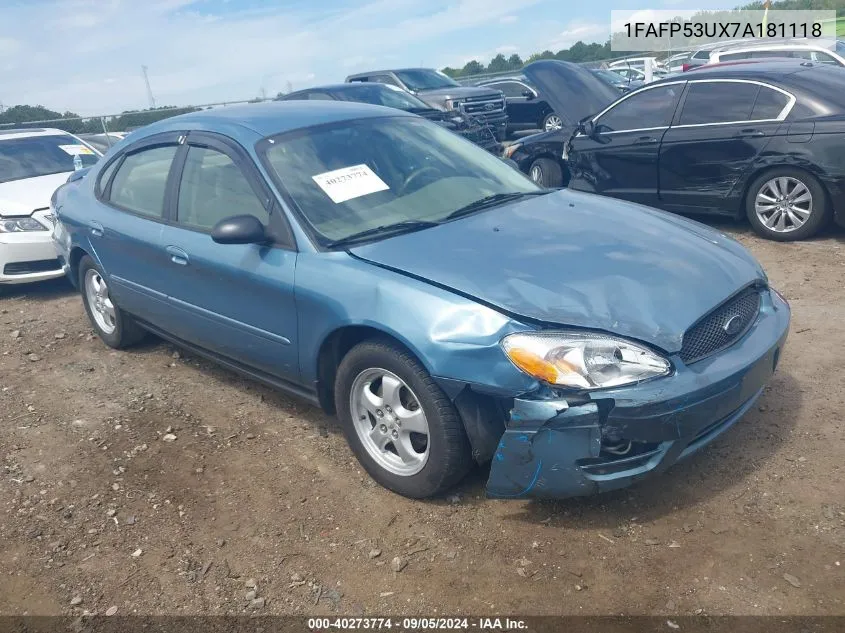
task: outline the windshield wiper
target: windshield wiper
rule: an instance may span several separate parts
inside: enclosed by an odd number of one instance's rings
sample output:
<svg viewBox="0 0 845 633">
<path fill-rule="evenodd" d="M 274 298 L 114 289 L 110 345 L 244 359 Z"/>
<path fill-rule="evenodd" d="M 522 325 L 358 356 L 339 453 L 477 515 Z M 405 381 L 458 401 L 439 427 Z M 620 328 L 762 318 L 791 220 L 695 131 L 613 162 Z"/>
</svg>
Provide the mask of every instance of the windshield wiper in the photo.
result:
<svg viewBox="0 0 845 633">
<path fill-rule="evenodd" d="M 545 195 L 551 193 L 551 189 L 542 191 L 501 193 L 490 195 L 475 201 L 457 209 L 445 217 L 444 220 L 450 220 L 474 213 L 478 211 L 521 198 L 531 196 Z"/>
<path fill-rule="evenodd" d="M 435 221 L 421 220 L 406 220 L 395 223 L 379 226 L 364 230 L 339 239 L 330 241 L 326 243 L 326 247 L 330 247 L 344 246 L 365 240 L 370 237 L 379 236 L 392 235 L 411 232 L 422 229 L 438 226 L 440 223 Z"/>
</svg>

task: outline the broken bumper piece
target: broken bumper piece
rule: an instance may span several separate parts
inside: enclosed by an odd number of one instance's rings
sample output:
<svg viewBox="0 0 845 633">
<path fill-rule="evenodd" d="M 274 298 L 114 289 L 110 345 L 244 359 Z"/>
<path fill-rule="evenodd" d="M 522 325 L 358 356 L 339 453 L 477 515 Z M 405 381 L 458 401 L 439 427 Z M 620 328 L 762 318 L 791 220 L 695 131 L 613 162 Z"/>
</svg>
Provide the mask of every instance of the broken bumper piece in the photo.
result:
<svg viewBox="0 0 845 633">
<path fill-rule="evenodd" d="M 732 348 L 689 367 L 677 362 L 674 376 L 624 388 L 602 390 L 576 400 L 540 398 L 536 395 L 514 399 L 505 430 L 493 455 L 487 491 L 491 497 L 509 498 L 530 497 L 561 498 L 586 495 L 623 488 L 649 475 L 660 472 L 704 447 L 732 426 L 751 408 L 775 370 L 786 338 L 789 322 L 789 309 L 771 305 L 743 340 Z"/>
</svg>

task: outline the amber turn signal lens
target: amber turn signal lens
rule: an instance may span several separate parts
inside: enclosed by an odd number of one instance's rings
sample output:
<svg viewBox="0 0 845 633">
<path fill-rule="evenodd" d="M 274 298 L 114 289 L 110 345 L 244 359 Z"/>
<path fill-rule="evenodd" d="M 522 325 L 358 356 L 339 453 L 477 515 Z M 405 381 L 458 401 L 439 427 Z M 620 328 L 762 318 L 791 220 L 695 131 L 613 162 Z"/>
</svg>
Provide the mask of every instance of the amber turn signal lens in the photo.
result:
<svg viewBox="0 0 845 633">
<path fill-rule="evenodd" d="M 556 383 L 558 376 L 558 371 L 553 365 L 534 353 L 523 349 L 512 349 L 508 351 L 508 356 L 515 365 L 530 375 L 552 384 Z"/>
</svg>

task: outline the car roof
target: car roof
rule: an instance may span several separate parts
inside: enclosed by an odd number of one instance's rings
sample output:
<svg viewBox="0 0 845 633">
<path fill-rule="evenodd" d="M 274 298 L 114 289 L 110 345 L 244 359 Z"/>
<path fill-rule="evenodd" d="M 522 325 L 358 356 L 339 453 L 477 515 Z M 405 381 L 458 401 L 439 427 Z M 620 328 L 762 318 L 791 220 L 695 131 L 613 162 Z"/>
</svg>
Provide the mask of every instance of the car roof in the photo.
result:
<svg viewBox="0 0 845 633">
<path fill-rule="evenodd" d="M 0 141 L 15 138 L 21 138 L 45 136 L 60 135 L 70 135 L 70 133 L 63 130 L 52 128 L 18 128 L 16 129 L 0 129 Z"/>
<path fill-rule="evenodd" d="M 809 71 L 821 67 L 809 62 L 799 60 L 789 61 L 774 61 L 742 60 L 744 61 L 729 64 L 698 67 L 689 74 L 673 75 L 647 85 L 652 86 L 674 82 L 703 78 L 738 78 L 764 80 L 781 80 L 796 73 Z"/>
<path fill-rule="evenodd" d="M 727 46 L 723 49 L 717 49 L 710 54 L 725 54 L 749 51 L 766 50 L 772 50 L 776 51 L 783 50 L 808 50 L 834 52 L 830 48 L 816 44 L 796 42 L 770 43 L 762 42 L 757 43 L 750 43 L 744 46 L 738 45 Z"/>
<path fill-rule="evenodd" d="M 408 67 L 406 68 L 394 68 L 390 69 L 374 70 L 351 74 L 347 77 L 349 78 L 367 76 L 375 74 L 392 73 L 410 71 L 432 71 L 432 68 L 420 67 Z"/>
<path fill-rule="evenodd" d="M 407 116 L 403 112 L 392 108 L 356 102 L 336 101 L 304 101 L 290 100 L 222 107 L 172 117 L 146 126 L 131 136 L 136 139 L 162 132 L 180 130 L 191 130 L 216 131 L 235 137 L 265 137 L 317 125 L 353 120 L 390 116 Z"/>
</svg>

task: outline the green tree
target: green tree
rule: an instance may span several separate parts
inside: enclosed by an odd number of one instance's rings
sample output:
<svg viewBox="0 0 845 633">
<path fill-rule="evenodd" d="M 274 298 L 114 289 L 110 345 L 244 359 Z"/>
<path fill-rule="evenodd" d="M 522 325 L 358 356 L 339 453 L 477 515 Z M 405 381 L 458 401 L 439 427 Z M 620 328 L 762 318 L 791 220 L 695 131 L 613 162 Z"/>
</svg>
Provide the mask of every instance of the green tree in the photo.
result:
<svg viewBox="0 0 845 633">
<path fill-rule="evenodd" d="M 554 59 L 555 55 L 552 51 L 546 50 L 540 53 L 535 53 L 531 55 L 528 59 L 526 63 L 530 63 L 536 61 L 546 59 Z"/>
<path fill-rule="evenodd" d="M 445 67 L 440 71 L 448 76 L 454 78 L 460 76 L 461 70 L 449 67 Z"/>
<path fill-rule="evenodd" d="M 514 53 L 508 58 L 507 62 L 509 70 L 517 70 L 522 68 L 524 64 L 523 60 L 521 58 L 518 54 Z"/>
<path fill-rule="evenodd" d="M 476 60 L 472 60 L 469 62 L 467 62 L 460 72 L 461 76 L 475 75 L 484 73 L 485 67 Z"/>
<path fill-rule="evenodd" d="M 504 72 L 510 70 L 510 67 L 507 60 L 504 55 L 500 53 L 495 56 L 490 62 L 487 67 L 487 71 L 491 73 L 497 73 Z"/>
</svg>

